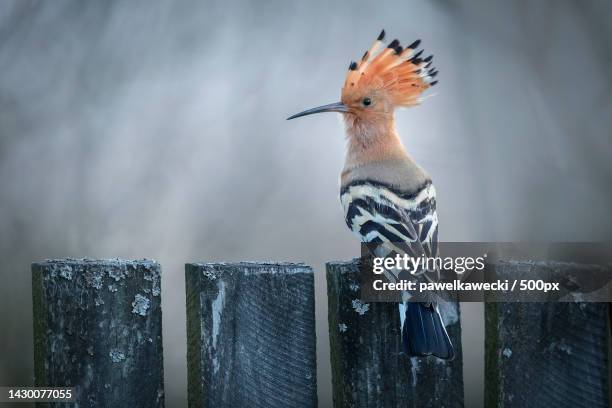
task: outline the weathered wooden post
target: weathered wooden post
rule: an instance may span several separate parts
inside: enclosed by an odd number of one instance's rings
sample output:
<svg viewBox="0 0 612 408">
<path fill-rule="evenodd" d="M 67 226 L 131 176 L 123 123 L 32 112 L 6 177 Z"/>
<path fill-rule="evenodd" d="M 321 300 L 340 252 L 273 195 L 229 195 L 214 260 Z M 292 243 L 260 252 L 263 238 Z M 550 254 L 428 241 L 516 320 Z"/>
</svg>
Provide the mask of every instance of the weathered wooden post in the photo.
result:
<svg viewBox="0 0 612 408">
<path fill-rule="evenodd" d="M 458 304 L 451 304 L 445 312 L 448 333 L 456 348 L 456 358 L 452 361 L 443 361 L 434 357 L 420 358 L 410 358 L 403 353 L 400 335 L 399 311 L 396 303 L 363 303 L 360 299 L 359 261 L 327 263 L 327 271 L 329 314 L 329 322 L 334 408 L 353 407 L 367 408 L 382 407 L 460 407 L 464 406 L 463 391 L 461 332 Z"/>
<path fill-rule="evenodd" d="M 555 407 L 564 408 L 609 407 L 609 385 L 610 307 L 608 303 L 577 303 L 557 302 L 491 303 L 485 305 L 485 407 Z M 581 270 L 602 273 L 602 267 L 548 261 L 534 262 L 507 262 L 501 261 L 491 266 L 495 279 L 518 279 L 522 277 L 551 276 L 567 277 L 567 271 Z M 588 279 L 593 280 L 593 275 L 583 275 Z M 612 276 L 612 269 L 608 268 L 608 276 Z M 578 279 L 572 279 L 575 286 Z"/>
<path fill-rule="evenodd" d="M 32 286 L 33 296 L 35 385 L 43 387 L 75 387 L 75 402 L 81 407 L 164 407 L 164 400 L 160 274 L 160 265 L 152 261 L 96 260 L 80 260 L 66 259 L 41 262 L 32 265 Z M 44 404 L 40 406 L 64 406 L 64 403 Z"/>
<path fill-rule="evenodd" d="M 315 407 L 317 403 L 316 384 L 316 346 L 314 304 L 314 276 L 311 268 L 303 264 L 279 263 L 243 263 L 230 264 L 222 263 L 195 263 L 186 265 L 187 321 L 188 341 L 188 394 L 189 407 L 221 408 L 226 407 L 264 407 L 268 408 Z"/>
</svg>

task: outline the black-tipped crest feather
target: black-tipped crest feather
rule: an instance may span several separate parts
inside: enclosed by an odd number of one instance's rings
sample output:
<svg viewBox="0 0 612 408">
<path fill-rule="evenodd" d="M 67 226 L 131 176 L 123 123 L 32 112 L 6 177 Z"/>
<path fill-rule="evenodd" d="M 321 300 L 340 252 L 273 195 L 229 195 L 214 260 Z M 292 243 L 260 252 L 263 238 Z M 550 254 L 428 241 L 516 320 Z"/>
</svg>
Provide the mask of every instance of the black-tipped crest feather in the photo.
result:
<svg viewBox="0 0 612 408">
<path fill-rule="evenodd" d="M 366 51 L 358 62 L 350 62 L 349 69 L 342 91 L 342 100 L 351 101 L 363 100 L 363 95 L 368 93 L 372 89 L 384 89 L 387 97 L 394 106 L 413 106 L 418 104 L 423 100 L 419 96 L 425 91 L 438 82 L 433 80 L 437 72 L 433 68 L 429 69 L 433 60 L 433 54 L 422 58 L 424 51 L 417 48 L 422 44 L 420 39 L 415 40 L 407 47 L 403 47 L 398 39 L 392 39 L 384 49 L 383 41 L 385 37 L 385 30 L 382 30 L 373 45 Z"/>
<path fill-rule="evenodd" d="M 417 39 L 406 48 L 413 49 L 415 49 L 420 45 L 421 41 L 420 39 Z"/>
<path fill-rule="evenodd" d="M 423 50 L 422 50 L 418 52 L 411 58 L 411 61 L 420 60 L 419 58 L 421 54 L 422 56 Z M 416 62 L 415 63 L 416 65 Z"/>
</svg>

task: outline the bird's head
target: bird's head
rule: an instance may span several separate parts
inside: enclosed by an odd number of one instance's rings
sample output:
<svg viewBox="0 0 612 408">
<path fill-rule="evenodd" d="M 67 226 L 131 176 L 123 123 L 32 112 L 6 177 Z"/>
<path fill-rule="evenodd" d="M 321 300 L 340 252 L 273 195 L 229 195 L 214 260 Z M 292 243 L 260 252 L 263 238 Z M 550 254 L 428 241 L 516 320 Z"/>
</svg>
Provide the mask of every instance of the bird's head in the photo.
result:
<svg viewBox="0 0 612 408">
<path fill-rule="evenodd" d="M 316 113 L 327 112 L 339 112 L 345 115 L 346 123 L 366 125 L 388 120 L 392 120 L 394 110 L 399 107 L 407 107 L 417 105 L 423 92 L 438 82 L 434 80 L 437 73 L 431 66 L 433 56 L 421 58 L 422 51 L 416 52 L 421 40 L 415 41 L 406 48 L 402 47 L 398 40 L 393 40 L 386 48 L 382 48 L 385 34 L 383 30 L 370 49 L 366 51 L 359 62 L 351 62 L 341 95 L 341 101 L 303 111 L 288 118 L 291 119 Z"/>
</svg>

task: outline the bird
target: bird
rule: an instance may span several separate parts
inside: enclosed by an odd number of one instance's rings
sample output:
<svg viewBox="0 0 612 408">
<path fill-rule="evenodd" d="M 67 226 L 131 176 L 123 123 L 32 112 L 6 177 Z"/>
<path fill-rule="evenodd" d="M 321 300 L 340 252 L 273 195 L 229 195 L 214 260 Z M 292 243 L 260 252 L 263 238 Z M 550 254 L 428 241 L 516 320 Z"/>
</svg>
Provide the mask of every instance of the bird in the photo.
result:
<svg viewBox="0 0 612 408">
<path fill-rule="evenodd" d="M 340 176 L 340 198 L 347 226 L 365 244 L 380 244 L 384 253 L 401 253 L 416 257 L 421 256 L 438 257 L 438 218 L 436 210 L 436 192 L 431 178 L 408 153 L 398 133 L 394 118 L 396 109 L 416 106 L 424 100 L 424 92 L 437 84 L 438 71 L 432 66 L 434 55 L 423 57 L 423 50 L 418 50 L 422 40 L 416 40 L 404 48 L 396 38 L 384 46 L 385 30 L 383 30 L 358 62 L 350 62 L 339 102 L 312 108 L 290 116 L 288 120 L 323 112 L 338 112 L 343 116 L 347 143 L 344 166 Z M 439 302 L 434 300 L 421 302 L 409 301 L 410 294 L 404 293 L 398 305 L 403 350 L 412 357 L 432 355 L 441 359 L 452 360 L 455 353 L 440 313 Z M 399 277 L 395 274 L 384 273 L 390 279 Z"/>
</svg>

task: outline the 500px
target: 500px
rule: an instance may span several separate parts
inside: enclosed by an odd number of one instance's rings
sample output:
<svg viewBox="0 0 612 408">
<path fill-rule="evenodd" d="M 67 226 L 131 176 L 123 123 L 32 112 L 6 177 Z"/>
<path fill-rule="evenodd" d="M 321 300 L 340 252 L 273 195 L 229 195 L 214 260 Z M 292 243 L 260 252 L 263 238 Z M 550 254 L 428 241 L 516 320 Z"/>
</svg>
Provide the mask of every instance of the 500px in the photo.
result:
<svg viewBox="0 0 612 408">
<path fill-rule="evenodd" d="M 535 290 L 544 292 L 553 291 L 559 291 L 559 283 L 554 283 L 546 282 L 542 280 L 521 280 L 519 283 L 519 290 L 524 291 L 533 291 Z"/>
</svg>

